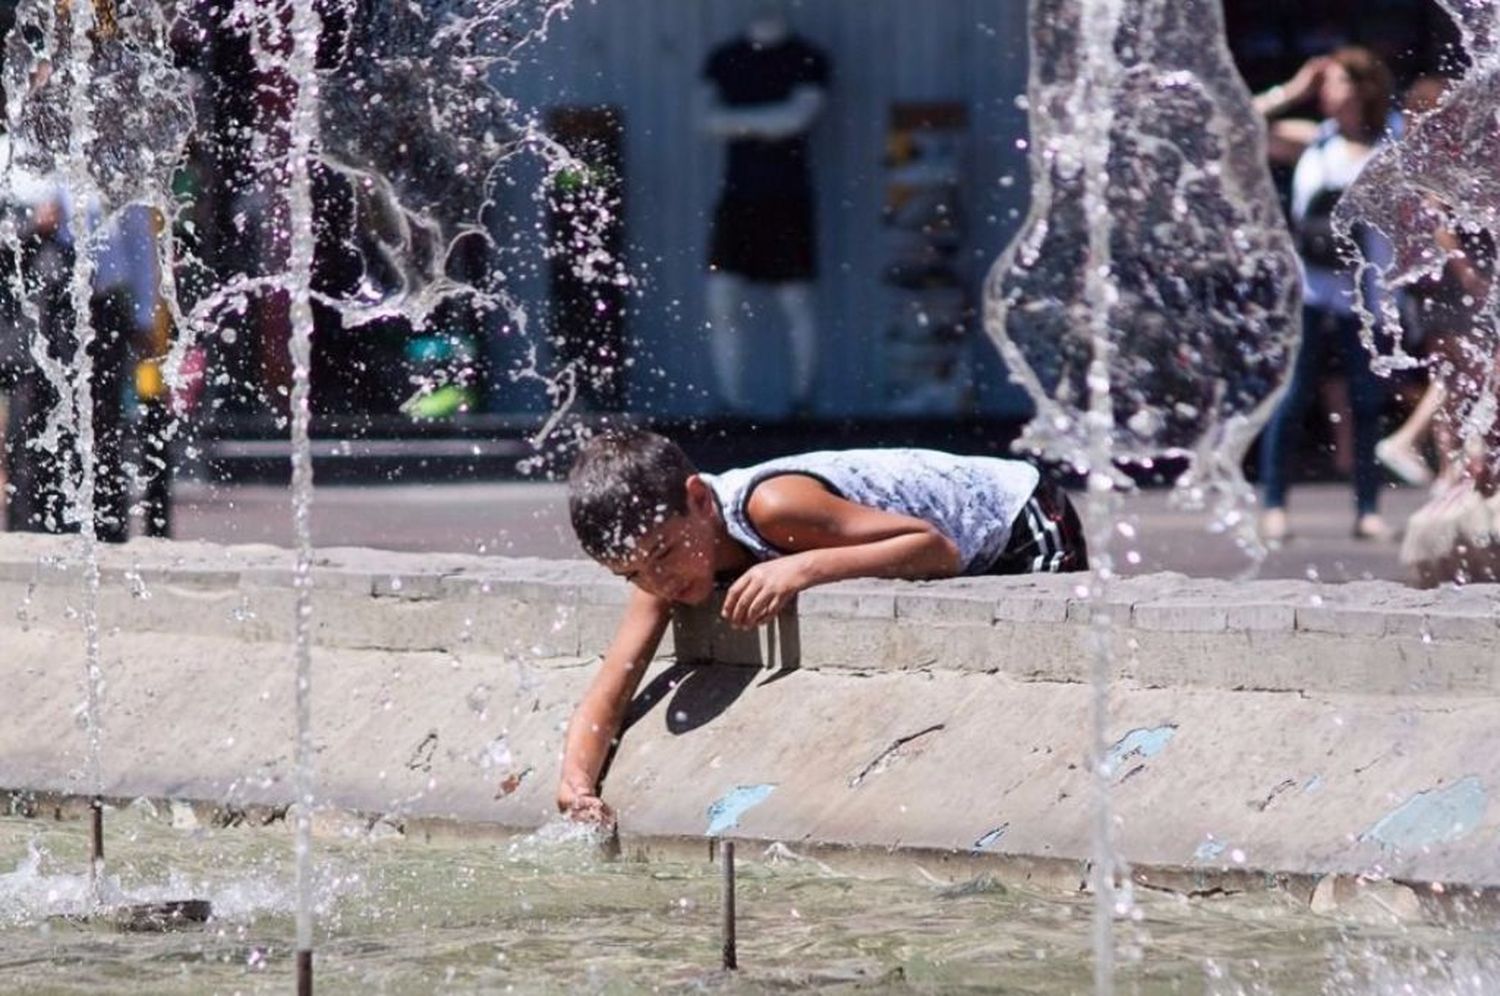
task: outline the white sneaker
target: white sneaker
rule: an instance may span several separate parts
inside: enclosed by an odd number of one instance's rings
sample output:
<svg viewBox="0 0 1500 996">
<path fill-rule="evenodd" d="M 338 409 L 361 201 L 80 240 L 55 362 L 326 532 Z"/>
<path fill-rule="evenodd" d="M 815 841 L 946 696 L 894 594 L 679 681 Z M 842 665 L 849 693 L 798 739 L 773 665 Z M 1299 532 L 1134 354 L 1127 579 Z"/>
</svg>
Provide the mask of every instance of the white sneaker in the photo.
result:
<svg viewBox="0 0 1500 996">
<path fill-rule="evenodd" d="M 1383 543 L 1393 541 L 1396 537 L 1395 533 L 1377 513 L 1365 513 L 1357 518 L 1352 531 L 1353 538 L 1357 539 Z"/>
<path fill-rule="evenodd" d="M 1377 443 L 1375 449 L 1376 459 L 1402 481 L 1408 485 L 1420 487 L 1429 485 L 1433 479 L 1433 471 L 1415 450 L 1390 438 L 1386 438 Z"/>
<path fill-rule="evenodd" d="M 1265 511 L 1260 519 L 1259 530 L 1262 540 L 1270 544 L 1279 544 L 1287 538 L 1290 532 L 1288 516 L 1285 510 L 1281 508 L 1272 508 Z"/>
</svg>

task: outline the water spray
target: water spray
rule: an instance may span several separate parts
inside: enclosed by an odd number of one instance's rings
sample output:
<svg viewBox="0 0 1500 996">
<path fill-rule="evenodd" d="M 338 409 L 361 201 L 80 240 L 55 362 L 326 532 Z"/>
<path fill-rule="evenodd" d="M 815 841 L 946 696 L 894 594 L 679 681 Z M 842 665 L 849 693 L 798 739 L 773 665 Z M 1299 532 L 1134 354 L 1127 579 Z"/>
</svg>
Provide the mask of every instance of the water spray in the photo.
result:
<svg viewBox="0 0 1500 996">
<path fill-rule="evenodd" d="M 1093 805 L 1094 993 L 1114 993 L 1114 921 L 1130 904 L 1131 877 L 1115 845 L 1108 752 L 1115 650 L 1108 590 L 1116 574 L 1111 549 L 1124 479 L 1116 464 L 1185 458 L 1192 468 L 1176 480 L 1177 494 L 1187 507 L 1211 506 L 1218 526 L 1254 560 L 1264 552 L 1253 530 L 1253 494 L 1239 470 L 1245 451 L 1273 407 L 1298 337 L 1300 273 L 1264 158 L 1264 128 L 1224 44 L 1222 11 L 1216 0 L 1031 0 L 1031 71 L 1026 98 L 1033 200 L 1026 223 L 992 268 L 985 287 L 985 322 L 1015 380 L 1030 394 L 1038 412 L 1013 448 L 1050 457 L 1083 471 L 1087 481 L 1089 558 L 1094 574 L 1079 588 L 1089 607 L 1092 701 L 1088 748 Z M 1181 139 L 1199 134 L 1215 137 L 1202 143 Z"/>
<path fill-rule="evenodd" d="M 310 521 L 313 477 L 310 443 L 310 382 L 313 332 L 312 283 L 315 243 L 313 224 L 314 211 L 310 161 L 319 141 L 319 102 L 316 78 L 316 55 L 323 22 L 312 0 L 299 0 L 293 7 L 286 69 L 296 86 L 290 121 L 289 174 L 289 221 L 290 251 L 287 268 L 291 324 L 289 351 L 294 365 L 291 396 L 293 520 L 296 540 L 295 591 L 295 711 L 296 717 L 295 792 L 298 805 L 295 822 L 297 975 L 299 996 L 310 996 L 312 990 L 313 900 L 311 823 L 314 798 L 311 705 L 312 538 Z"/>
<path fill-rule="evenodd" d="M 66 182 L 71 201 L 66 220 L 75 250 L 70 287 L 76 335 L 72 379 L 58 385 L 59 407 L 74 419 L 79 475 L 74 481 L 63 470 L 64 490 L 70 499 L 70 513 L 79 525 L 84 584 L 81 616 L 85 635 L 85 716 L 88 746 L 88 777 L 96 796 L 93 806 L 94 839 L 89 870 L 94 904 L 99 905 L 103 862 L 102 805 L 97 796 L 102 790 L 102 741 L 100 715 L 103 683 L 99 614 L 100 574 L 97 549 L 94 409 L 92 348 L 99 331 L 94 325 L 90 301 L 95 262 L 87 217 L 91 203 L 101 196 L 87 166 L 95 133 L 92 89 L 91 34 L 95 29 L 95 12 L 92 3 L 74 3 L 67 7 L 70 73 L 67 107 L 69 118 Z"/>
</svg>

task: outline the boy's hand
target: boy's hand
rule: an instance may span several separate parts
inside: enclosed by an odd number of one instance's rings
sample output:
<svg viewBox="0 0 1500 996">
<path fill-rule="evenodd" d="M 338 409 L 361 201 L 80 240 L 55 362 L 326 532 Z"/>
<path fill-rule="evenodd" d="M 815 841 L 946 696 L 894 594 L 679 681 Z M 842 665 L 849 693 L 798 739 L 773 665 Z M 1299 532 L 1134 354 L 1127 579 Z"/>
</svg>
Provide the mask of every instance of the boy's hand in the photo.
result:
<svg viewBox="0 0 1500 996">
<path fill-rule="evenodd" d="M 566 816 L 572 821 L 596 825 L 607 830 L 611 829 L 617 824 L 616 816 L 611 807 L 595 796 L 585 796 L 575 800 L 574 804 L 566 811 Z"/>
<path fill-rule="evenodd" d="M 593 823 L 605 827 L 614 826 L 615 816 L 612 809 L 597 796 L 592 786 L 585 786 L 565 779 L 558 787 L 557 800 L 558 809 L 570 819 L 579 822 Z"/>
<path fill-rule="evenodd" d="M 803 558 L 794 555 L 763 562 L 750 568 L 731 585 L 725 597 L 722 609 L 722 617 L 734 627 L 749 628 L 763 624 L 781 612 L 798 593 L 809 586 L 809 578 Z"/>
</svg>

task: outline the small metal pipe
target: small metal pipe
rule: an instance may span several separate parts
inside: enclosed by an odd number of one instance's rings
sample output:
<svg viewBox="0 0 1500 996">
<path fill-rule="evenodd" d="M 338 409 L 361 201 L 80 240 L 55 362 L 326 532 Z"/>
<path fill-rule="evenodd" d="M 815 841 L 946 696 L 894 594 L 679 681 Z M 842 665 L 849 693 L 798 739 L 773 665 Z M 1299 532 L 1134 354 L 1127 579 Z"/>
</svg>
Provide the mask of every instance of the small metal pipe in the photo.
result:
<svg viewBox="0 0 1500 996">
<path fill-rule="evenodd" d="M 296 953 L 297 996 L 312 996 L 313 990 L 313 950 L 299 950 Z"/>
<path fill-rule="evenodd" d="M 104 805 L 102 797 L 94 796 L 90 802 L 91 814 L 91 879 L 96 877 L 103 864 L 104 856 L 103 825 L 103 811 Z"/>
<path fill-rule="evenodd" d="M 735 871 L 734 842 L 725 840 L 721 845 L 722 871 L 722 916 L 721 920 L 722 942 L 722 967 L 727 970 L 737 970 L 736 912 L 735 907 Z"/>
</svg>

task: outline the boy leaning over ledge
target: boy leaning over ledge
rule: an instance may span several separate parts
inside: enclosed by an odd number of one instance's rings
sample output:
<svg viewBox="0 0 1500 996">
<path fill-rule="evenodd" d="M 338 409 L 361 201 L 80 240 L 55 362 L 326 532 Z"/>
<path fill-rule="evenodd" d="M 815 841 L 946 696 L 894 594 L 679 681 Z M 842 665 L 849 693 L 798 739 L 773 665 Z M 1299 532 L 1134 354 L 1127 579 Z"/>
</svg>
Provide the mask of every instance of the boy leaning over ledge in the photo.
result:
<svg viewBox="0 0 1500 996">
<path fill-rule="evenodd" d="M 1064 493 L 1028 462 L 913 449 L 872 449 L 805 453 L 719 474 L 699 473 L 679 447 L 663 436 L 635 428 L 602 432 L 583 447 L 568 476 L 572 527 L 586 553 L 634 586 L 622 620 L 567 729 L 557 800 L 559 809 L 576 819 L 609 823 L 614 816 L 598 796 L 598 778 L 627 708 L 668 625 L 673 604 L 700 604 L 726 584 L 721 614 L 730 626 L 756 627 L 778 614 L 798 593 L 815 585 L 858 577 L 921 579 L 968 575 L 1077 571 L 1088 567 L 1079 516 Z"/>
</svg>

